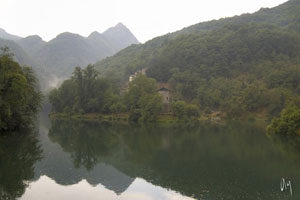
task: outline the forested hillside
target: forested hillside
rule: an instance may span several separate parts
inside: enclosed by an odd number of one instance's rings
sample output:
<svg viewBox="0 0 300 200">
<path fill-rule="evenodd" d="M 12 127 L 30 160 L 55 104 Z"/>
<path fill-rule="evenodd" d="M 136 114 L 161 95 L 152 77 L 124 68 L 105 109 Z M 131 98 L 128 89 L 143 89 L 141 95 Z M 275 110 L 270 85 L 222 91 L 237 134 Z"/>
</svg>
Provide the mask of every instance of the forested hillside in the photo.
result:
<svg viewBox="0 0 300 200">
<path fill-rule="evenodd" d="M 180 31 L 171 34 L 176 35 L 186 33 L 186 34 L 191 33 L 201 33 L 217 29 L 229 24 L 236 25 L 249 24 L 251 23 L 263 25 L 266 24 L 270 24 L 284 28 L 292 29 L 293 30 L 300 31 L 299 19 L 300 19 L 299 11 L 300 1 L 298 0 L 290 0 L 285 3 L 273 8 L 262 8 L 258 11 L 252 14 L 244 14 L 240 16 L 236 16 L 227 18 L 221 18 L 223 19 L 199 23 L 189 27 L 185 28 Z"/>
<path fill-rule="evenodd" d="M 189 27 L 177 32 L 156 38 L 142 45 L 136 45 L 126 48 L 115 55 L 96 64 L 96 68 L 105 76 L 117 76 L 121 84 L 127 80 L 128 76 L 139 69 L 147 68 L 147 75 L 161 82 L 168 82 L 172 85 L 174 92 L 174 100 L 183 100 L 197 105 L 208 112 L 219 110 L 226 112 L 230 116 L 240 116 L 244 114 L 253 112 L 267 114 L 271 116 L 277 115 L 286 104 L 299 102 L 300 88 L 300 28 L 300 0 L 292 0 L 277 7 L 269 9 L 262 9 L 255 13 L 202 23 Z"/>
</svg>

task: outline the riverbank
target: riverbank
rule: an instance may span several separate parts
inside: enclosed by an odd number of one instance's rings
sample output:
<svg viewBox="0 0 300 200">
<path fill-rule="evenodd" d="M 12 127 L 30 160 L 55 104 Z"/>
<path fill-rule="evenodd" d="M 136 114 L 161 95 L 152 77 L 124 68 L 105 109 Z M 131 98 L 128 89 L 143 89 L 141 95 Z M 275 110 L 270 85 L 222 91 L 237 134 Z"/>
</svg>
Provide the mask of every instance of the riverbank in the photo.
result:
<svg viewBox="0 0 300 200">
<path fill-rule="evenodd" d="M 249 113 L 244 115 L 240 117 L 230 119 L 222 115 L 220 116 L 214 114 L 210 115 L 202 115 L 198 118 L 188 119 L 179 119 L 176 117 L 171 113 L 164 113 L 159 115 L 157 120 L 156 123 L 167 123 L 182 122 L 191 121 L 195 122 L 200 121 L 209 121 L 217 123 L 221 123 L 224 122 L 228 120 L 247 121 L 269 121 L 268 117 L 265 115 L 260 114 L 256 113 Z M 85 114 L 81 114 L 59 113 L 52 113 L 48 115 L 52 119 L 71 119 L 75 120 L 92 121 L 107 121 L 112 122 L 116 121 L 123 122 L 127 122 L 129 118 L 129 113 L 109 114 L 91 113 Z"/>
<path fill-rule="evenodd" d="M 52 113 L 48 116 L 52 119 L 71 119 L 76 120 L 95 121 L 124 121 L 122 122 L 128 121 L 129 117 L 129 114 L 127 113 L 113 114 L 105 114 L 107 115 L 97 113 L 79 114 L 58 113 Z M 160 123 L 169 123 L 173 122 L 178 121 L 178 119 L 170 113 L 166 113 L 164 114 L 159 114 L 157 122 Z"/>
</svg>

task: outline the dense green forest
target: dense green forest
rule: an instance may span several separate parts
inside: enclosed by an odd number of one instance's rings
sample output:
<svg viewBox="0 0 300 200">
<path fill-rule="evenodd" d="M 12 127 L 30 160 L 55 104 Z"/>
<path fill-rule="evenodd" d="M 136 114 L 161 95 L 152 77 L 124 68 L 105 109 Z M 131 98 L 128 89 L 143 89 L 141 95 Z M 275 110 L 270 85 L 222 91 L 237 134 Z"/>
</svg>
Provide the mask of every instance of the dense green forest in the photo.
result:
<svg viewBox="0 0 300 200">
<path fill-rule="evenodd" d="M 107 58 L 96 64 L 96 68 L 107 74 L 115 73 L 119 75 L 123 78 L 130 75 L 139 68 L 151 67 L 157 56 L 159 56 L 161 49 L 167 45 L 170 41 L 175 40 L 180 36 L 194 34 L 199 35 L 208 34 L 215 30 L 219 30 L 226 26 L 238 26 L 236 27 L 247 25 L 262 25 L 262 27 L 266 25 L 278 27 L 286 30 L 290 30 L 299 33 L 300 29 L 300 15 L 299 11 L 300 7 L 300 0 L 291 0 L 287 2 L 271 9 L 267 8 L 262 9 L 255 13 L 251 14 L 242 14 L 244 15 L 203 22 L 187 27 L 179 31 L 155 38 L 143 44 L 137 45 L 133 45 L 119 52 L 114 56 Z M 200 44 L 194 44 L 197 46 Z"/>
<path fill-rule="evenodd" d="M 128 112 L 142 119 L 147 109 L 141 105 L 142 100 L 137 100 L 136 107 L 131 107 L 127 97 L 133 90 L 122 96 L 119 88 L 124 88 L 128 81 L 128 77 L 135 72 L 142 69 L 147 69 L 146 73 L 147 77 L 163 83 L 170 83 L 172 90 L 172 102 L 171 106 L 173 114 L 178 118 L 198 118 L 200 113 L 208 115 L 217 111 L 230 118 L 236 118 L 254 116 L 259 116 L 271 118 L 278 116 L 283 108 L 290 104 L 300 106 L 300 36 L 299 32 L 300 4 L 299 0 L 291 0 L 277 7 L 270 9 L 262 9 L 253 14 L 249 14 L 197 24 L 179 31 L 156 38 L 144 44 L 133 45 L 121 51 L 115 55 L 95 64 L 95 69 L 100 72 L 100 80 L 110 80 L 105 84 L 112 85 L 108 86 L 115 89 L 109 94 L 113 96 L 106 101 L 100 100 L 86 101 L 80 107 L 84 113 L 93 112 L 111 113 Z M 65 109 L 70 111 L 68 100 L 68 106 L 63 106 L 60 110 L 55 106 L 56 111 L 61 112 Z M 67 92 L 62 92 L 69 80 L 60 88 L 62 94 Z M 74 112 L 78 111 L 75 105 Z M 101 94 L 106 93 L 99 90 Z M 153 99 L 144 97 L 152 101 Z M 79 98 L 78 102 L 83 102 Z"/>
<path fill-rule="evenodd" d="M 52 105 L 52 112 L 75 114 L 97 113 L 106 114 L 112 114 L 125 112 L 129 113 L 129 119 L 132 121 L 156 121 L 159 114 L 162 109 L 162 103 L 161 96 L 156 91 L 156 81 L 143 75 L 139 76 L 133 81 L 129 85 L 124 95 L 119 95 L 119 89 L 112 79 L 106 78 L 100 78 L 98 73 L 95 69 L 93 65 L 88 65 L 84 70 L 78 67 L 74 70 L 73 75 L 69 80 L 64 81 L 60 88 L 52 90 L 49 94 L 49 100 Z"/>
<path fill-rule="evenodd" d="M 55 112 L 78 113 L 94 113 L 92 112 L 109 113 L 111 105 L 117 97 L 113 86 L 109 80 L 104 78 L 98 78 L 98 73 L 91 64 L 82 70 L 80 67 L 76 67 L 71 78 L 63 82 L 60 88 L 52 90 L 49 94 L 49 100 L 52 105 L 52 110 Z"/>
<path fill-rule="evenodd" d="M 300 0 L 291 0 L 277 7 L 270 9 L 262 9 L 255 13 L 201 23 L 185 28 L 180 31 L 159 37 L 141 45 L 133 45 L 106 59 L 96 64 L 96 68 L 105 76 L 116 76 L 121 84 L 128 79 L 129 75 L 140 69 L 146 68 L 148 77 L 154 78 L 159 82 L 167 82 L 171 84 L 173 91 L 173 101 L 181 100 L 196 105 L 203 111 L 209 112 L 214 111 L 223 111 L 229 117 L 235 118 L 254 113 L 270 117 L 277 116 L 284 107 L 290 103 L 299 104 L 300 94 L 300 36 L 299 32 L 300 20 Z"/>
<path fill-rule="evenodd" d="M 299 100 L 300 78 L 300 67 L 299 63 L 300 59 L 299 55 L 300 49 L 300 37 L 297 33 L 270 26 L 247 25 L 239 26 L 227 26 L 223 28 L 204 35 L 190 35 L 182 36 L 172 41 L 165 47 L 161 51 L 157 59 L 147 71 L 148 75 L 162 82 L 170 82 L 176 93 L 176 98 L 195 103 L 204 109 L 225 111 L 230 116 L 236 116 L 241 115 L 246 112 L 266 112 L 271 115 L 276 115 L 289 102 Z"/>
<path fill-rule="evenodd" d="M 0 128 L 1 132 L 14 130 L 22 128 L 28 127 L 33 124 L 33 119 L 34 115 L 38 110 L 41 104 L 42 97 L 41 93 L 37 89 L 37 81 L 34 73 L 30 67 L 23 67 L 13 60 L 13 55 L 9 53 L 8 49 L 5 47 L 0 55 Z"/>
</svg>

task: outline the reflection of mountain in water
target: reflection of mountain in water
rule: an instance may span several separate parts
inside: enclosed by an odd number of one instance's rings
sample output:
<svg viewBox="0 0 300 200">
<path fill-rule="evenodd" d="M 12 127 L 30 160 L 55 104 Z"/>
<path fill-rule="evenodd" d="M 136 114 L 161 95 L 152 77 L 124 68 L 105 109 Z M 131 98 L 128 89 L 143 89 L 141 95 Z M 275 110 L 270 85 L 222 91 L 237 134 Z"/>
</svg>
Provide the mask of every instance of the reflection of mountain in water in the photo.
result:
<svg viewBox="0 0 300 200">
<path fill-rule="evenodd" d="M 153 184 L 165 188 L 169 188 L 187 196 L 193 196 L 199 199 L 249 199 L 286 199 L 287 195 L 278 191 L 278 185 L 281 177 L 293 177 L 294 182 L 300 179 L 298 172 L 299 165 L 284 158 L 280 153 L 270 142 L 264 134 L 264 128 L 250 123 L 230 123 L 225 126 L 204 124 L 196 127 L 132 126 L 124 124 L 117 124 L 86 122 L 53 121 L 48 134 L 48 127 L 41 135 L 46 154 L 45 159 L 36 168 L 44 171 L 37 176 L 44 174 L 54 179 L 57 183 L 66 184 L 76 183 L 82 179 L 86 179 L 93 185 L 100 183 L 117 193 L 124 191 L 134 179 L 129 177 L 140 177 Z"/>
<path fill-rule="evenodd" d="M 49 123 L 46 118 L 44 118 L 40 128 L 40 136 L 43 150 L 44 148 L 44 157 L 41 161 L 36 163 L 35 168 L 35 175 L 34 180 L 38 180 L 40 176 L 46 175 L 54 180 L 59 184 L 64 185 L 70 185 L 75 184 L 79 182 L 84 179 L 88 181 L 91 185 L 95 186 L 100 183 L 107 188 L 113 191 L 117 194 L 120 194 L 126 190 L 134 180 L 134 179 L 121 172 L 112 166 L 108 164 L 102 163 L 96 163 L 94 167 L 90 170 L 88 170 L 83 166 L 75 168 L 71 157 L 69 153 L 64 152 L 62 148 L 57 144 L 51 142 L 48 137 Z"/>
</svg>

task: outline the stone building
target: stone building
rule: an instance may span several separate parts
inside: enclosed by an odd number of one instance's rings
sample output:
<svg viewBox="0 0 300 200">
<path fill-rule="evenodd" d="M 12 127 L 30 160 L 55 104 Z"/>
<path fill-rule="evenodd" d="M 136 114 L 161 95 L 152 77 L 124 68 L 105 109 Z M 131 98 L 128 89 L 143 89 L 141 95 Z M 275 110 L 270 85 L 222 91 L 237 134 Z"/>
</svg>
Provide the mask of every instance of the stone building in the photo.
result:
<svg viewBox="0 0 300 200">
<path fill-rule="evenodd" d="M 163 111 L 165 112 L 169 112 L 170 108 L 170 103 L 172 102 L 171 95 L 171 88 L 169 84 L 167 83 L 157 83 L 157 92 L 162 96 L 163 100 Z"/>
<path fill-rule="evenodd" d="M 141 75 L 146 75 L 146 68 L 142 69 L 136 72 L 132 75 L 129 76 L 129 82 L 132 82 L 138 75 L 143 74 Z"/>
<path fill-rule="evenodd" d="M 163 112 L 169 112 L 170 108 L 170 103 L 172 102 L 171 95 L 171 89 L 170 84 L 166 83 L 157 83 L 157 92 L 162 96 L 163 102 Z M 129 76 L 129 81 L 128 83 L 132 82 L 139 74 L 146 75 L 146 68 L 145 68 L 136 72 L 132 75 Z M 128 88 L 128 84 L 126 84 L 126 86 L 124 90 L 125 92 Z"/>
</svg>

